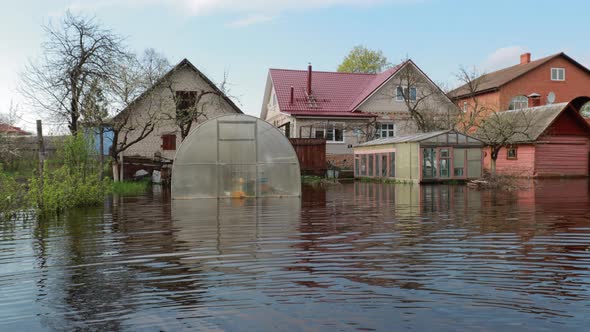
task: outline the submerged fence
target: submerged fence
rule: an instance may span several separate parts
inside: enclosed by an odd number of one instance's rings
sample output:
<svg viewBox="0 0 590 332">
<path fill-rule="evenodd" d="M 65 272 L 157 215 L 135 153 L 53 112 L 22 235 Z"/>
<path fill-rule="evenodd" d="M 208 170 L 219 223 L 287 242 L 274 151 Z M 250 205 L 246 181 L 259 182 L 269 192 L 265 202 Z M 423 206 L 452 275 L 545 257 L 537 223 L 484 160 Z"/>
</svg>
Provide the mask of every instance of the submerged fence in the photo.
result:
<svg viewBox="0 0 590 332">
<path fill-rule="evenodd" d="M 302 138 L 291 138 L 290 141 L 296 152 L 300 164 L 301 174 L 324 176 L 327 168 L 326 157 L 326 139 Z"/>
</svg>

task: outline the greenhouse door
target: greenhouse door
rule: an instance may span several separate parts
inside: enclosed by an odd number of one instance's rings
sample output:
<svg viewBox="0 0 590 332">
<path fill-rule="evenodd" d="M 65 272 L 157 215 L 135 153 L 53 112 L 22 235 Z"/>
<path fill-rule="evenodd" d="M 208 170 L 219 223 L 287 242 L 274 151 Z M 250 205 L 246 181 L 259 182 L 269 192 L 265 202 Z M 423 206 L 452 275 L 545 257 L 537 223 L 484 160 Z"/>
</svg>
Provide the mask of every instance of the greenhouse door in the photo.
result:
<svg viewBox="0 0 590 332">
<path fill-rule="evenodd" d="M 218 154 L 218 163 L 220 167 L 221 174 L 218 186 L 219 190 L 218 197 L 232 197 L 236 198 L 245 197 L 257 197 L 257 123 L 253 121 L 220 121 L 218 123 L 218 140 L 217 144 Z"/>
</svg>

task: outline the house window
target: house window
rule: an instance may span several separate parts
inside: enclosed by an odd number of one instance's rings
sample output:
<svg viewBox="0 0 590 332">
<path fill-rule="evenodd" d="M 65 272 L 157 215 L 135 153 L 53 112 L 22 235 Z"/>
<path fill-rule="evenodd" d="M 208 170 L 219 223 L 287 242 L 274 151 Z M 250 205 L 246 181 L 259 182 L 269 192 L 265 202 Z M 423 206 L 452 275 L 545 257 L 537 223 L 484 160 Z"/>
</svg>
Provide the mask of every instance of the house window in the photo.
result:
<svg viewBox="0 0 590 332">
<path fill-rule="evenodd" d="M 398 86 L 396 90 L 396 101 L 402 101 L 406 100 L 406 96 L 410 101 L 416 101 L 417 99 L 417 91 L 415 87 L 410 87 L 409 90 L 409 94 L 408 92 L 408 88 L 404 87 Z"/>
<path fill-rule="evenodd" d="M 314 135 L 315 138 L 321 139 L 325 138 L 325 134 L 323 129 L 316 129 Z"/>
<path fill-rule="evenodd" d="M 526 108 L 528 107 L 528 97 L 524 96 L 516 96 L 514 97 L 513 97 L 509 106 L 509 110 L 514 110 Z"/>
<path fill-rule="evenodd" d="M 196 100 L 196 95 L 197 95 L 196 91 L 176 91 L 176 100 L 177 109 L 180 110 L 185 110 L 195 106 Z"/>
<path fill-rule="evenodd" d="M 170 134 L 166 135 L 162 135 L 162 144 L 161 146 L 163 150 L 176 150 L 176 135 L 174 134 Z"/>
<path fill-rule="evenodd" d="M 326 140 L 329 142 L 344 142 L 344 131 L 342 128 L 335 126 L 332 127 L 327 129 L 326 132 Z"/>
<path fill-rule="evenodd" d="M 462 109 L 465 114 L 468 110 L 468 104 L 467 102 L 463 102 L 463 107 Z"/>
<path fill-rule="evenodd" d="M 394 137 L 395 131 L 395 127 L 394 123 L 378 123 L 377 126 L 377 136 L 381 138 L 392 137 Z"/>
<path fill-rule="evenodd" d="M 564 81 L 565 79 L 565 68 L 551 68 L 551 80 L 554 81 Z"/>
<path fill-rule="evenodd" d="M 511 146 L 507 148 L 507 159 L 510 160 L 516 160 L 517 158 L 517 147 Z"/>
</svg>

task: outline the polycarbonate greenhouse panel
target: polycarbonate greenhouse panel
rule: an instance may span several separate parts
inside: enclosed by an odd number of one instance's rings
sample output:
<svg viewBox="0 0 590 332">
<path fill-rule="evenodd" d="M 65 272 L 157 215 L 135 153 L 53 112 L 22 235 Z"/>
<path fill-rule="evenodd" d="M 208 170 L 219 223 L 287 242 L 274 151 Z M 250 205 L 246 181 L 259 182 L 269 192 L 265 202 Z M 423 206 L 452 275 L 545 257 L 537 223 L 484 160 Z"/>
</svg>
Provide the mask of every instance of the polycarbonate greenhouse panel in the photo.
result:
<svg viewBox="0 0 590 332">
<path fill-rule="evenodd" d="M 300 168 L 297 156 L 290 142 L 277 128 L 262 120 L 246 115 L 229 115 L 213 119 L 202 124 L 187 136 L 178 149 L 173 166 L 172 179 L 172 199 L 265 197 L 301 196 Z"/>
</svg>

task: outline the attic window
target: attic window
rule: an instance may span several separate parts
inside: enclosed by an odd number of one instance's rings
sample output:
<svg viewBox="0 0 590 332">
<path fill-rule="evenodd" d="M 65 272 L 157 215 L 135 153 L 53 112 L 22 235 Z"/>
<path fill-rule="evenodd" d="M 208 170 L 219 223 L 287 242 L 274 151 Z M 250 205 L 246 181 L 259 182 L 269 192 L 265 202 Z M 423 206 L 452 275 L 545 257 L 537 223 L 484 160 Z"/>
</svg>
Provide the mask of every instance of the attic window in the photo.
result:
<svg viewBox="0 0 590 332">
<path fill-rule="evenodd" d="M 520 95 L 522 96 L 517 96 L 513 97 L 509 106 L 509 110 L 514 110 L 526 108 L 528 107 L 528 97 L 524 96 Z"/>
<path fill-rule="evenodd" d="M 175 99 L 178 111 L 179 110 L 185 110 L 195 106 L 196 100 L 196 95 L 197 95 L 196 91 L 176 91 L 176 97 Z"/>
<path fill-rule="evenodd" d="M 551 80 L 554 81 L 565 81 L 565 68 L 551 68 Z"/>
<path fill-rule="evenodd" d="M 396 90 L 396 98 L 395 96 L 396 101 L 403 101 L 407 99 L 411 101 L 416 101 L 417 99 L 417 91 L 415 87 L 410 87 L 409 90 L 409 94 L 408 92 L 408 88 L 404 87 L 398 86 Z"/>
</svg>

